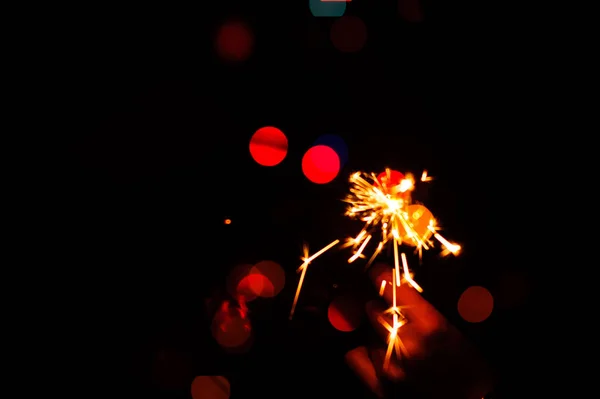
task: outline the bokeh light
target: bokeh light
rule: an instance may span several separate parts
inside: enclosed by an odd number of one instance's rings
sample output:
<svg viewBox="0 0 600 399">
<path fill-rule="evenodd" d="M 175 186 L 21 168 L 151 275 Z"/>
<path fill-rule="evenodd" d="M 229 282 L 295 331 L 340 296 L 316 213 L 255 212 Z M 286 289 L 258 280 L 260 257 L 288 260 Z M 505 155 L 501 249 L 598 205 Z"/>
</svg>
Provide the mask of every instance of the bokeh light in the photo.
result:
<svg viewBox="0 0 600 399">
<path fill-rule="evenodd" d="M 257 130 L 251 138 L 249 147 L 251 155 L 256 162 L 263 166 L 274 166 L 283 161 L 287 154 L 288 146 L 288 141 L 286 136 L 281 130 L 271 126 L 267 126 Z"/>
<path fill-rule="evenodd" d="M 269 260 L 265 260 L 257 263 L 250 271 L 250 276 L 259 275 L 264 278 L 260 282 L 260 289 L 255 289 L 254 293 L 258 296 L 265 298 L 273 297 L 279 294 L 285 285 L 285 273 L 281 266 L 277 263 Z M 267 282 L 264 281 L 265 278 Z"/>
<path fill-rule="evenodd" d="M 360 51 L 365 45 L 367 38 L 367 29 L 362 19 L 356 16 L 343 16 L 332 24 L 330 37 L 331 36 L 332 43 L 339 51 L 351 53 Z"/>
<path fill-rule="evenodd" d="M 222 376 L 196 376 L 192 382 L 191 387 L 191 393 L 192 399 L 228 399 L 231 393 L 229 380 Z"/>
<path fill-rule="evenodd" d="M 340 168 L 342 168 L 346 163 L 348 159 L 348 148 L 345 142 L 342 137 L 336 135 L 330 134 L 326 134 L 319 137 L 313 144 L 313 146 L 320 145 L 324 145 L 329 147 L 333 149 L 337 154 L 340 160 Z"/>
<path fill-rule="evenodd" d="M 238 295 L 248 302 L 258 297 L 272 297 L 275 289 L 270 280 L 253 267 L 249 269 L 249 270 L 247 275 L 242 278 L 237 287 L 237 291 Z"/>
<path fill-rule="evenodd" d="M 243 298 L 244 301 L 249 302 L 255 299 L 259 296 L 270 294 L 275 291 L 275 289 L 269 279 L 260 273 L 253 265 L 247 264 L 240 264 L 242 265 L 237 265 L 229 272 L 226 283 L 228 293 L 235 298 Z"/>
<path fill-rule="evenodd" d="M 398 171 L 394 170 L 387 171 L 381 172 L 377 177 L 378 182 L 388 190 L 399 184 L 404 178 L 404 174 Z"/>
<path fill-rule="evenodd" d="M 346 2 L 333 1 L 313 0 L 309 0 L 309 7 L 313 16 L 318 17 L 339 17 L 343 16 L 346 10 Z"/>
<path fill-rule="evenodd" d="M 243 280 L 248 276 L 253 265 L 249 264 L 240 264 L 233 267 L 229 272 L 226 282 L 226 287 L 227 291 L 231 296 L 235 298 L 239 295 L 239 288 Z M 250 301 L 256 297 L 256 295 L 244 298 L 246 301 Z"/>
<path fill-rule="evenodd" d="M 254 37 L 249 27 L 244 23 L 240 21 L 228 21 L 218 29 L 216 37 L 216 49 L 218 54 L 223 60 L 233 62 L 238 62 L 246 60 L 252 53 L 254 45 Z"/>
<path fill-rule="evenodd" d="M 484 321 L 491 315 L 494 305 L 492 294 L 486 288 L 479 286 L 471 286 L 464 291 L 460 297 L 458 303 L 458 311 L 461 317 L 466 321 L 472 323 L 478 323 Z"/>
<path fill-rule="evenodd" d="M 434 218 L 432 212 L 428 210 L 425 206 L 417 204 L 413 204 L 406 207 L 409 219 L 413 226 L 414 231 L 416 232 L 419 237 L 425 237 L 431 234 L 429 229 L 430 223 Z M 415 240 L 411 239 L 406 235 L 405 235 L 402 242 L 405 244 L 415 246 Z"/>
<path fill-rule="evenodd" d="M 243 306 L 236 306 L 229 300 L 224 301 L 215 314 L 212 322 L 211 329 L 213 336 L 219 345 L 225 349 L 232 350 L 237 350 L 246 349 L 246 345 L 250 339 L 252 332 L 251 324 L 247 314 L 247 309 L 244 309 Z"/>
<path fill-rule="evenodd" d="M 346 332 L 354 331 L 361 323 L 363 314 L 361 305 L 356 299 L 346 296 L 339 296 L 330 303 L 328 310 L 328 318 L 332 326 L 339 331 Z"/>
<path fill-rule="evenodd" d="M 229 225 L 231 224 L 231 219 L 225 219 L 224 222 L 224 224 Z"/>
<path fill-rule="evenodd" d="M 423 17 L 420 2 L 420 0 L 398 0 L 398 10 L 401 17 L 405 21 L 414 23 L 422 21 Z"/>
<path fill-rule="evenodd" d="M 336 152 L 330 147 L 322 145 L 318 145 L 309 149 L 305 154 L 302 160 L 302 169 L 305 176 L 312 182 L 318 184 L 325 184 L 331 182 L 338 175 L 340 168 L 340 160 Z"/>
</svg>

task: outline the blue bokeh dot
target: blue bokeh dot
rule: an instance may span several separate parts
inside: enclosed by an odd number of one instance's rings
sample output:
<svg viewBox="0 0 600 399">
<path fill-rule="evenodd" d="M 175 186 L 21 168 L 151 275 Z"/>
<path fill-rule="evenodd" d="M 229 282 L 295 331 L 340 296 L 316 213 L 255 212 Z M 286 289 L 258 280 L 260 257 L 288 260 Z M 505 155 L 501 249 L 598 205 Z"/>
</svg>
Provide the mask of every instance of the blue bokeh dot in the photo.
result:
<svg viewBox="0 0 600 399">
<path fill-rule="evenodd" d="M 342 1 L 333 1 L 309 0 L 309 7 L 313 16 L 318 17 L 340 17 L 344 15 L 346 8 L 346 2 Z"/>
<path fill-rule="evenodd" d="M 329 147 L 333 149 L 337 154 L 340 160 L 340 168 L 344 166 L 348 159 L 348 150 L 347 146 L 342 137 L 336 135 L 330 134 L 326 134 L 319 137 L 312 146 L 320 145 L 324 145 Z"/>
</svg>

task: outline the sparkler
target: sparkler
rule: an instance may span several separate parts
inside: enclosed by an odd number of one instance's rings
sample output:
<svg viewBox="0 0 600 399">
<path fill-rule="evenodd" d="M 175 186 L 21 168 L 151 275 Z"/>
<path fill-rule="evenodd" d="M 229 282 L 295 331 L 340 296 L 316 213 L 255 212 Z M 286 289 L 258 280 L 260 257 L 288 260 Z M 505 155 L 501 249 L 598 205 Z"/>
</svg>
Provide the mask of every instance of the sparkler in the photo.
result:
<svg viewBox="0 0 600 399">
<path fill-rule="evenodd" d="M 462 248 L 458 245 L 450 242 L 439 234 L 440 229 L 433 215 L 424 205 L 413 203 L 411 194 L 415 186 L 414 177 L 410 174 L 405 175 L 397 171 L 387 169 L 377 176 L 373 173 L 357 172 L 350 176 L 350 194 L 343 200 L 349 204 L 346 215 L 364 222 L 363 228 L 356 236 L 347 239 L 342 248 L 352 247 L 353 253 L 347 262 L 351 263 L 360 258 L 366 259 L 365 251 L 371 241 L 377 241 L 376 247 L 365 264 L 366 271 L 383 249 L 392 246 L 394 255 L 394 265 L 392 277 L 393 305 L 384 313 L 393 315 L 391 325 L 381 317 L 379 321 L 389 331 L 388 342 L 384 366 L 388 366 L 393 349 L 399 357 L 404 346 L 398 337 L 398 330 L 407 322 L 396 303 L 396 287 L 403 283 L 408 283 L 419 292 L 423 291 L 414 279 L 408 265 L 406 254 L 398 252 L 401 245 L 412 247 L 421 260 L 423 250 L 428 250 L 434 247 L 434 239 L 441 244 L 442 250 L 441 255 L 458 254 Z M 303 263 L 297 270 L 301 275 L 290 315 L 292 319 L 309 264 L 319 256 L 340 243 L 339 238 L 309 257 L 307 246 L 304 250 Z M 425 183 L 434 180 L 424 170 L 420 180 Z M 385 285 L 391 283 L 383 281 L 379 295 L 383 295 Z"/>
</svg>

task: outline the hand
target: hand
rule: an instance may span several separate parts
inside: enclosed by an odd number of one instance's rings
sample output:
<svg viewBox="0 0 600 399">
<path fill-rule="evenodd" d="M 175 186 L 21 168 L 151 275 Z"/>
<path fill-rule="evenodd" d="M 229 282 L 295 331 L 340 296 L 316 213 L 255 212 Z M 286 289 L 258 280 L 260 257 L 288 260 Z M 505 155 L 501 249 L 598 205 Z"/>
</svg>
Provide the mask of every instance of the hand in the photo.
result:
<svg viewBox="0 0 600 399">
<path fill-rule="evenodd" d="M 392 304 L 393 297 L 392 284 L 387 284 L 383 296 L 383 301 L 376 300 L 367 303 L 366 309 L 368 318 L 383 341 L 378 348 L 357 347 L 346 354 L 346 360 L 349 365 L 372 391 L 380 397 L 384 397 L 384 387 L 387 382 L 399 383 L 406 382 L 415 392 L 428 398 L 461 399 L 480 399 L 493 390 L 490 370 L 478 353 L 454 327 L 429 303 L 424 299 L 407 282 L 396 288 L 397 303 L 408 322 L 398 330 L 398 336 L 403 345 L 401 358 L 393 356 L 387 367 L 383 368 L 389 333 L 381 322 L 381 316 L 391 325 L 391 315 L 383 314 Z M 391 281 L 392 274 L 391 268 L 381 265 L 375 265 L 370 272 L 370 278 L 378 290 L 383 280 Z"/>
</svg>

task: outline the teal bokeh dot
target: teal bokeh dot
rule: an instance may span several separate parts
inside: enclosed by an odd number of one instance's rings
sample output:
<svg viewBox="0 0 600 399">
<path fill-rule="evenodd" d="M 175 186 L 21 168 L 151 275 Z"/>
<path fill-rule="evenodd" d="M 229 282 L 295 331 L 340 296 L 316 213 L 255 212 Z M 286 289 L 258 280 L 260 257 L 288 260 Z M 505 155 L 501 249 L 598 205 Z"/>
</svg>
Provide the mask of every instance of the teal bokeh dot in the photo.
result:
<svg viewBox="0 0 600 399">
<path fill-rule="evenodd" d="M 346 2 L 342 1 L 329 1 L 313 0 L 309 0 L 309 7 L 313 16 L 318 17 L 340 17 L 344 15 L 346 8 Z"/>
</svg>

